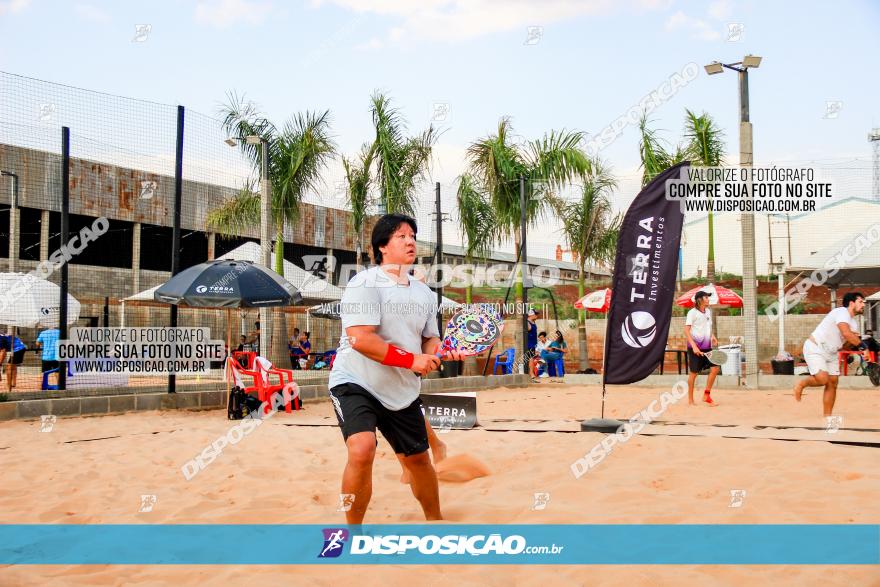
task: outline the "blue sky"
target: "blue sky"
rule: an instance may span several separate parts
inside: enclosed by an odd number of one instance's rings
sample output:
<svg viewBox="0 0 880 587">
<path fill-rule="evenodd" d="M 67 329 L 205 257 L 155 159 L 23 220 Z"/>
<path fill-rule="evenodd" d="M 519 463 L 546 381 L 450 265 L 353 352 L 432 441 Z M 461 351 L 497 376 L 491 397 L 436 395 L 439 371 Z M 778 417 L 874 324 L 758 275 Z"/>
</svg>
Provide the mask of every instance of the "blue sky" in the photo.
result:
<svg viewBox="0 0 880 587">
<path fill-rule="evenodd" d="M 462 170 L 461 155 L 468 142 L 493 130 L 502 115 L 511 116 L 517 133 L 534 139 L 553 127 L 598 132 L 688 63 L 733 62 L 748 53 L 764 56 L 762 66 L 751 74 L 751 115 L 755 131 L 755 155 L 758 162 L 870 159 L 867 131 L 880 123 L 880 78 L 876 74 L 876 59 L 880 52 L 880 8 L 871 2 L 810 3 L 725 0 L 710 3 L 649 0 L 631 2 L 552 0 L 546 2 L 362 0 L 329 0 L 301 3 L 237 0 L 193 2 L 65 2 L 2 0 L 0 4 L 0 70 L 119 95 L 177 104 L 212 115 L 228 90 L 244 92 L 276 121 L 302 109 L 331 109 L 338 144 L 349 155 L 370 136 L 368 97 L 375 88 L 389 92 L 415 130 L 428 126 L 435 103 L 448 104 L 449 113 L 438 148 L 434 179 L 450 183 Z M 656 126 L 672 141 L 680 137 L 684 108 L 710 112 L 726 131 L 732 162 L 737 152 L 737 82 L 734 74 L 707 77 L 701 68 L 699 76 L 651 114 Z M 633 126 L 601 153 L 622 176 L 620 202 L 631 200 L 638 165 L 637 138 Z M 145 42 L 133 42 L 136 24 L 151 25 Z M 730 22 L 743 24 L 740 40 L 728 40 Z M 536 43 L 527 43 L 528 27 L 542 27 Z M 836 117 L 826 116 L 827 101 L 841 102 Z"/>
</svg>

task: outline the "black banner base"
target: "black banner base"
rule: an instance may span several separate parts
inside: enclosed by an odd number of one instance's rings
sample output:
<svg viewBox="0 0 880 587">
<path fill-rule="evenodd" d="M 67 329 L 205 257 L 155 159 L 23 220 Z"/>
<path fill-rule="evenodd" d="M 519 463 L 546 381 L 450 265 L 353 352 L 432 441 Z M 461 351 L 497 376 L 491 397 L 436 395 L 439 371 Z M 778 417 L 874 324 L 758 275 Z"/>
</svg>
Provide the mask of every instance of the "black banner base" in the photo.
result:
<svg viewBox="0 0 880 587">
<path fill-rule="evenodd" d="M 616 419 L 596 418 L 592 418 L 581 422 L 581 432 L 588 432 L 614 433 L 625 423 Z"/>
</svg>

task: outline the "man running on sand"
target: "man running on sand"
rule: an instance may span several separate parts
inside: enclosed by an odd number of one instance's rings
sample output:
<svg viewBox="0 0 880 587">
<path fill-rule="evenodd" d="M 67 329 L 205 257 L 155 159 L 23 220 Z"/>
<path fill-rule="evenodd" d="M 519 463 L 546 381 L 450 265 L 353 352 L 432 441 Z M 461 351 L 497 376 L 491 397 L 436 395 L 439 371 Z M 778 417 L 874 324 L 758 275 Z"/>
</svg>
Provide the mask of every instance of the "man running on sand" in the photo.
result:
<svg viewBox="0 0 880 587">
<path fill-rule="evenodd" d="M 343 331 L 343 337 L 329 381 L 330 395 L 348 451 L 348 459 L 343 474 L 341 492 L 355 496 L 346 514 L 347 524 L 362 524 L 372 493 L 372 468 L 377 446 L 376 428 L 380 430 L 409 474 L 412 492 L 420 503 L 427 520 L 442 520 L 437 477 L 428 454 L 428 433 L 419 398 L 420 377 L 440 367 L 440 360 L 434 353 L 440 343 L 437 321 L 436 295 L 423 283 L 408 274 L 416 256 L 416 221 L 408 216 L 392 214 L 381 217 L 372 231 L 371 244 L 377 266 L 358 273 L 346 287 L 340 306 Z M 449 352 L 452 360 L 462 360 L 458 352 Z"/>
<path fill-rule="evenodd" d="M 710 406 L 717 406 L 710 395 L 715 379 L 720 371 L 720 367 L 711 363 L 705 355 L 705 352 L 711 350 L 713 346 L 717 345 L 717 341 L 712 332 L 712 321 L 711 310 L 709 310 L 710 294 L 704 291 L 698 291 L 694 297 L 694 308 L 690 309 L 686 317 L 685 334 L 687 341 L 687 355 L 689 371 L 688 382 L 688 405 L 695 405 L 694 398 L 694 389 L 697 375 L 706 368 L 710 369 L 706 386 L 703 396 L 703 402 Z"/>
<path fill-rule="evenodd" d="M 839 370 L 838 351 L 847 343 L 853 347 L 864 349 L 866 361 L 869 357 L 869 352 L 857 333 L 858 325 L 855 316 L 863 313 L 865 305 L 864 296 L 858 292 L 851 292 L 844 295 L 841 307 L 836 308 L 827 314 L 805 342 L 803 346 L 803 356 L 808 365 L 810 376 L 799 380 L 794 387 L 795 400 L 800 401 L 805 387 L 824 386 L 823 402 L 824 416 L 831 416 L 836 398 Z"/>
</svg>

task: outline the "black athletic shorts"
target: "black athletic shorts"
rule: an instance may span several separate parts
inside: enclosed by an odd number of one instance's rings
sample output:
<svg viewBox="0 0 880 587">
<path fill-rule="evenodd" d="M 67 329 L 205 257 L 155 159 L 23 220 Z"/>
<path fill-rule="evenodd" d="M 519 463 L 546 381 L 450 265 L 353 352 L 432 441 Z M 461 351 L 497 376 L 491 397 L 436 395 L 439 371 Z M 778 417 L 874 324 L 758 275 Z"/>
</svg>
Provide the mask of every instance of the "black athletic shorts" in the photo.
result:
<svg viewBox="0 0 880 587">
<path fill-rule="evenodd" d="M 688 367 L 691 372 L 698 373 L 716 366 L 712 363 L 709 360 L 705 355 L 696 355 L 690 346 L 687 350 Z"/>
<path fill-rule="evenodd" d="M 50 370 L 59 368 L 59 362 L 56 360 L 41 360 L 41 369 L 44 373 Z"/>
<path fill-rule="evenodd" d="M 422 403 L 419 397 L 408 406 L 398 411 L 390 410 L 384 406 L 370 393 L 360 386 L 353 383 L 346 383 L 333 387 L 330 391 L 331 398 L 344 440 L 356 433 L 368 431 L 373 432 L 378 428 L 397 454 L 410 456 L 427 451 L 429 447 L 425 419 L 421 407 Z"/>
<path fill-rule="evenodd" d="M 21 349 L 9 355 L 8 363 L 14 365 L 18 365 L 22 364 L 25 356 L 26 349 Z"/>
</svg>

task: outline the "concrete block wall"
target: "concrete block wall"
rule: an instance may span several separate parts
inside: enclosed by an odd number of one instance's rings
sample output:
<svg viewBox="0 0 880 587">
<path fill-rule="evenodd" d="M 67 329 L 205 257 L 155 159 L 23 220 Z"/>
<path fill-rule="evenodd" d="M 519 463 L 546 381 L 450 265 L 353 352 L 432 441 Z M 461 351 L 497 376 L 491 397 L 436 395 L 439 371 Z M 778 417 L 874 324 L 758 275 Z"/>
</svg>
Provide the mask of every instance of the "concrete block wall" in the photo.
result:
<svg viewBox="0 0 880 587">
<path fill-rule="evenodd" d="M 0 421 L 19 419 L 39 419 L 42 415 L 73 416 L 108 415 L 134 411 L 183 409 L 191 410 L 222 409 L 226 408 L 227 396 L 226 390 L 210 389 L 208 390 L 179 392 L 175 394 L 159 393 L 132 393 L 121 395 L 111 395 L 76 397 L 61 397 L 0 402 Z M 500 387 L 526 387 L 530 383 L 526 375 L 504 375 L 487 377 L 477 376 L 425 380 L 422 385 L 422 393 L 439 393 L 457 391 L 472 391 Z M 300 386 L 300 393 L 304 402 L 327 401 L 327 383 L 318 384 Z"/>
</svg>

